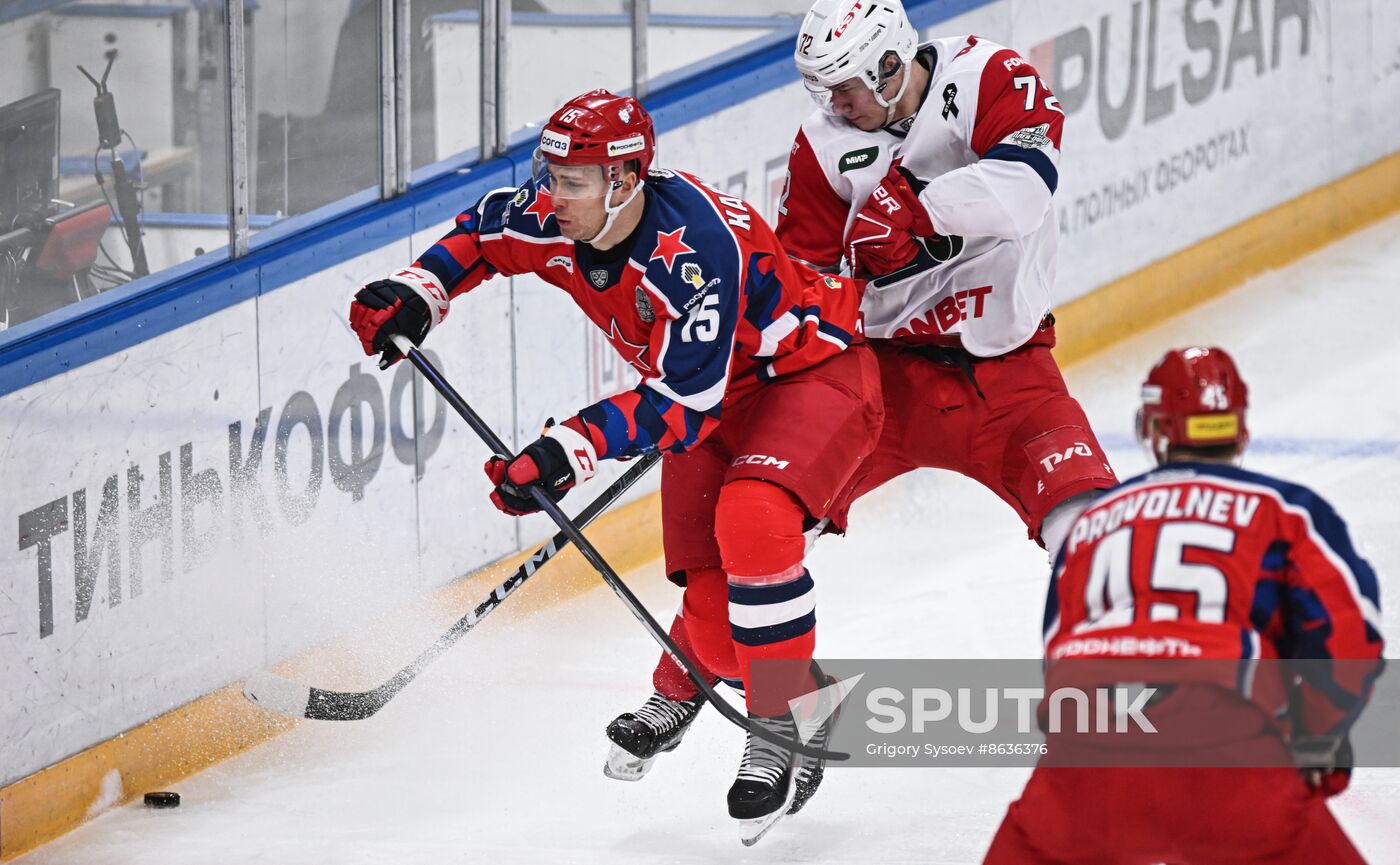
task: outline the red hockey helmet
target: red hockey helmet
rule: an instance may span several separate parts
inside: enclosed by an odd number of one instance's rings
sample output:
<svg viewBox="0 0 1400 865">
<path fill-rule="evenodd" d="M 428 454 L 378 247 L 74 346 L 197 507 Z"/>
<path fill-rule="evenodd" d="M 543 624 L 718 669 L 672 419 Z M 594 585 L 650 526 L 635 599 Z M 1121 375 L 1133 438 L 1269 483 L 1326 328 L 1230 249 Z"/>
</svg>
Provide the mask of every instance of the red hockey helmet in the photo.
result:
<svg viewBox="0 0 1400 865">
<path fill-rule="evenodd" d="M 534 154 L 532 170 L 535 185 L 558 199 L 602 199 L 606 217 L 600 230 L 585 243 L 595 242 L 610 230 L 619 215 L 640 193 L 648 170 L 655 156 L 655 136 L 652 120 L 640 103 L 632 97 L 619 96 L 598 88 L 571 99 L 551 116 L 541 133 L 540 142 Z M 638 162 L 638 181 L 624 201 L 614 204 L 611 200 L 612 193 L 623 185 L 624 167 L 630 159 Z"/>
<path fill-rule="evenodd" d="M 1244 415 L 1248 406 L 1248 390 L 1230 354 L 1218 347 L 1169 350 L 1152 369 L 1142 387 L 1142 405 L 1138 414 L 1137 435 L 1159 461 L 1164 461 L 1167 447 L 1209 447 L 1232 444 L 1242 446 L 1249 440 Z"/>
<path fill-rule="evenodd" d="M 632 159 L 639 161 L 639 174 L 644 178 L 655 156 L 655 136 L 652 120 L 641 104 L 631 96 L 618 96 L 599 88 L 571 99 L 553 114 L 542 130 L 537 155 L 540 161 L 568 165 L 600 165 L 609 184 L 621 181 L 623 164 Z"/>
</svg>

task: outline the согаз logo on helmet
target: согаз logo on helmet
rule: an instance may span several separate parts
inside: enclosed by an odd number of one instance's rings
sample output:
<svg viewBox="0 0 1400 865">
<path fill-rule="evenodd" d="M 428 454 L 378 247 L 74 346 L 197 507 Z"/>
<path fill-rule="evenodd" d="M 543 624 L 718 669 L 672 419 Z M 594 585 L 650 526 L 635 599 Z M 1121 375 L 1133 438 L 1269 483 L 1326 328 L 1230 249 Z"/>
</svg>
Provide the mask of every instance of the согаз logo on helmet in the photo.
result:
<svg viewBox="0 0 1400 865">
<path fill-rule="evenodd" d="M 569 138 L 558 134 L 547 129 L 542 132 L 540 142 L 540 150 L 546 153 L 562 156 L 567 156 L 569 152 L 570 142 Z"/>
</svg>

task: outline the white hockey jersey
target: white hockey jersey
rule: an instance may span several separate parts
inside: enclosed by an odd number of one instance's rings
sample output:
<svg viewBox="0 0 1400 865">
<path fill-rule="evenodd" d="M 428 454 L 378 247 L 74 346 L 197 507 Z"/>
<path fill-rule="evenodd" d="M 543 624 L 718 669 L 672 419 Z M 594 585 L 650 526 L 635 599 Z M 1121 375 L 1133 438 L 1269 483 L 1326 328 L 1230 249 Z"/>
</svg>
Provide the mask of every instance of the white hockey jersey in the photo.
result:
<svg viewBox="0 0 1400 865">
<path fill-rule="evenodd" d="M 846 268 L 845 241 L 856 217 L 895 159 L 928 184 L 920 196 L 940 237 L 927 243 L 913 262 L 895 273 L 878 276 L 868 284 L 862 306 L 866 336 L 960 345 L 975 356 L 996 356 L 1022 345 L 1035 335 L 1051 304 L 1058 228 L 1051 197 L 1058 184 L 1058 156 L 1065 114 L 1034 68 L 1013 50 L 975 36 L 936 39 L 921 46 L 919 56 L 931 64 L 931 80 L 922 105 L 913 117 L 876 132 L 864 132 L 819 109 L 800 129 L 791 152 L 777 233 L 789 255 L 824 269 Z"/>
</svg>

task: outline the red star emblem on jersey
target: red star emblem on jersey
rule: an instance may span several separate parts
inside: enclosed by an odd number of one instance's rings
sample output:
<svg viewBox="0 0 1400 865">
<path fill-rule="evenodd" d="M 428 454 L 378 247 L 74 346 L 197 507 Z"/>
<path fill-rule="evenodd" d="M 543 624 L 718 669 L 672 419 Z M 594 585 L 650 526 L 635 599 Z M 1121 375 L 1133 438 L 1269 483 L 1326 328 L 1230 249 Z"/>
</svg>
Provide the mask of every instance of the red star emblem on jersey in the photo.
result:
<svg viewBox="0 0 1400 865">
<path fill-rule="evenodd" d="M 627 341 L 621 334 L 615 316 L 611 321 L 607 339 L 614 348 L 628 363 L 650 372 L 652 368 L 645 360 L 645 356 L 650 347 L 646 344 L 634 344 Z"/>
<path fill-rule="evenodd" d="M 552 204 L 552 194 L 546 189 L 541 187 L 536 189 L 536 196 L 534 200 L 523 212 L 536 217 L 540 228 L 543 229 L 546 221 L 555 214 Z"/>
<path fill-rule="evenodd" d="M 661 260 L 665 263 L 668 273 L 672 271 L 675 259 L 682 255 L 696 252 L 683 241 L 684 226 L 669 233 L 658 231 L 656 248 L 648 261 Z"/>
</svg>

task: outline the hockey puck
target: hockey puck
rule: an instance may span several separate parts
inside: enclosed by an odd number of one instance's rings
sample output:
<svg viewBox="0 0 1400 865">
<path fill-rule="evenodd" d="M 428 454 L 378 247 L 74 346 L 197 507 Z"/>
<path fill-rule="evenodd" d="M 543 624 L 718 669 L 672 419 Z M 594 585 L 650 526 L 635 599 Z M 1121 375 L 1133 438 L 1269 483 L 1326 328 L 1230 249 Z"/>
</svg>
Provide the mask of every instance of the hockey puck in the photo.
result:
<svg viewBox="0 0 1400 865">
<path fill-rule="evenodd" d="M 172 792 L 161 791 L 146 793 L 144 797 L 144 803 L 147 807 L 159 809 L 177 808 L 180 804 L 180 797 L 178 793 Z"/>
</svg>

